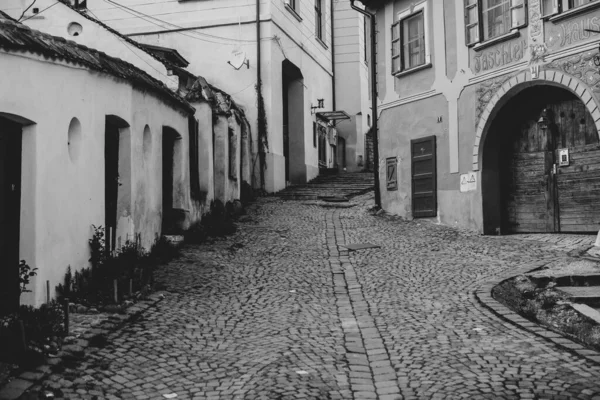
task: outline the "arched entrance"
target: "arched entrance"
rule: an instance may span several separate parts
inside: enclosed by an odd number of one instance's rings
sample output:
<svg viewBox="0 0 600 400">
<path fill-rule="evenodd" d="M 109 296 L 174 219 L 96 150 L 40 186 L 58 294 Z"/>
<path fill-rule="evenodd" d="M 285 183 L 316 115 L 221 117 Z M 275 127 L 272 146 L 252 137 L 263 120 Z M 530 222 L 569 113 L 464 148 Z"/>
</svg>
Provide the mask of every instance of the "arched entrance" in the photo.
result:
<svg viewBox="0 0 600 400">
<path fill-rule="evenodd" d="M 484 233 L 549 232 L 597 232 L 600 228 L 600 150 L 598 131 L 589 109 L 579 97 L 564 88 L 548 85 L 530 85 L 520 91 L 499 109 L 491 121 L 483 144 L 482 171 L 482 185 L 484 224 Z"/>
<path fill-rule="evenodd" d="M 306 172 L 304 127 L 304 91 L 303 76 L 301 70 L 287 59 L 282 62 L 282 108 L 283 124 L 282 128 L 283 136 L 283 152 L 285 159 L 285 175 L 286 183 L 290 182 L 294 184 L 305 183 L 307 175 Z"/>
</svg>

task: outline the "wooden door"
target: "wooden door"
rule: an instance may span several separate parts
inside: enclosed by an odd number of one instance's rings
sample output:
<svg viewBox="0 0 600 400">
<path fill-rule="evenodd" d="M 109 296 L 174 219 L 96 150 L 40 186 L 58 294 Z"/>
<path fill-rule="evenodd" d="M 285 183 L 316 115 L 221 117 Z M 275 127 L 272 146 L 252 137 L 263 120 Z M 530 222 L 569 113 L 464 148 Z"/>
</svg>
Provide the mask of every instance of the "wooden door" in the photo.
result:
<svg viewBox="0 0 600 400">
<path fill-rule="evenodd" d="M 21 126 L 9 120 L 0 117 L 0 315 L 13 311 L 19 306 L 19 282 L 18 277 L 20 221 L 21 179 Z"/>
<path fill-rule="evenodd" d="M 162 229 L 164 233 L 170 233 L 172 219 L 174 180 L 174 152 L 176 136 L 167 129 L 163 129 L 162 163 L 162 189 L 163 211 L 163 218 Z"/>
<path fill-rule="evenodd" d="M 119 128 L 107 120 L 105 130 L 105 218 L 106 240 L 106 251 L 113 251 L 116 247 L 116 237 L 117 215 L 118 200 L 119 180 Z"/>
<path fill-rule="evenodd" d="M 430 136 L 424 138 L 411 140 L 411 149 L 412 201 L 413 217 L 433 217 L 437 216 L 437 196 L 436 155 L 436 136 Z"/>
<path fill-rule="evenodd" d="M 555 155 L 557 162 L 556 185 L 557 183 L 559 217 L 559 231 L 564 232 L 598 232 L 600 228 L 600 148 L 598 132 L 591 116 L 582 102 L 577 99 L 561 102 L 553 107 L 556 117 L 555 121 L 558 133 Z M 559 149 L 568 149 L 569 155 L 569 165 L 560 166 Z"/>
<path fill-rule="evenodd" d="M 508 198 L 506 211 L 509 231 L 514 233 L 523 232 L 554 232 L 556 228 L 555 214 L 556 200 L 554 178 L 552 174 L 553 156 L 552 151 L 536 151 L 534 152 L 519 152 L 514 154 L 508 167 L 511 178 L 510 194 Z"/>
<path fill-rule="evenodd" d="M 539 93 L 529 101 L 522 100 L 521 104 L 531 104 L 531 108 L 520 113 L 515 110 L 515 124 L 512 129 L 516 131 L 516 135 L 509 135 L 510 142 L 505 150 L 507 154 L 503 180 L 505 197 L 504 220 L 504 230 L 511 232 L 597 232 L 600 228 L 600 173 L 600 146 L 598 142 L 598 134 L 593 119 L 582 102 L 571 94 L 564 91 L 547 91 L 543 95 Z M 543 130 L 536 124 L 544 107 L 548 110 L 549 127 Z M 559 149 L 568 149 L 570 156 L 569 166 L 560 166 Z"/>
</svg>

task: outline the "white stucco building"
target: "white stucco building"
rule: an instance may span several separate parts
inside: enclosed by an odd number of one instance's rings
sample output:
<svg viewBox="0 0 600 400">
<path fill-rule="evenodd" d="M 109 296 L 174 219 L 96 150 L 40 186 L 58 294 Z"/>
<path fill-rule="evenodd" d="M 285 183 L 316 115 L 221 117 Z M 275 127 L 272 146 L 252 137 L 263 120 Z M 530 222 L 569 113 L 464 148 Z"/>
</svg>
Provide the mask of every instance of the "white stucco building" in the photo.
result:
<svg viewBox="0 0 600 400">
<path fill-rule="evenodd" d="M 257 2 L 245 0 L 193 1 L 142 4 L 132 0 L 113 1 L 88 1 L 89 12 L 106 24 L 135 40 L 152 45 L 175 49 L 190 62 L 189 71 L 206 77 L 216 86 L 228 92 L 239 104 L 243 104 L 252 129 L 256 149 L 259 141 L 266 144 L 264 188 L 270 192 L 281 190 L 286 186 L 286 182 L 301 183 L 316 177 L 319 171 L 319 132 L 325 137 L 326 148 L 321 150 L 321 167 L 334 167 L 336 163 L 336 152 L 334 147 L 335 135 L 326 135 L 315 125 L 317 112 L 333 110 L 333 70 L 332 59 L 331 0 L 321 0 L 313 2 L 294 0 L 261 0 L 258 4 L 260 19 L 260 36 L 256 24 Z M 256 84 L 258 80 L 259 57 L 257 43 L 260 43 L 260 72 L 267 124 L 266 135 L 258 129 Z M 237 61 L 248 61 L 237 68 L 234 52 L 242 54 Z M 260 160 L 255 162 L 255 176 L 259 175 Z M 319 106 L 319 98 L 322 108 L 310 108 Z"/>
</svg>

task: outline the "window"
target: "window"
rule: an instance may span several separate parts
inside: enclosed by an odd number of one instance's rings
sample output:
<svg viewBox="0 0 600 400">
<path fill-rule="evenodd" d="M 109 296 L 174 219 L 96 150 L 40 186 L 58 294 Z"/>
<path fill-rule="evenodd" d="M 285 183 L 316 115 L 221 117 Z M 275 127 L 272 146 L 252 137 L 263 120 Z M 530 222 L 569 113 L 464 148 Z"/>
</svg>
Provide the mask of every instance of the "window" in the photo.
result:
<svg viewBox="0 0 600 400">
<path fill-rule="evenodd" d="M 302 19 L 299 14 L 299 4 L 300 0 L 284 0 L 284 3 L 286 8 L 298 21 L 302 21 Z"/>
<path fill-rule="evenodd" d="M 315 35 L 318 39 L 323 40 L 323 28 L 322 7 L 322 0 L 315 0 Z"/>
<path fill-rule="evenodd" d="M 542 12 L 543 16 L 548 16 L 573 9 L 579 7 L 584 6 L 591 3 L 597 2 L 597 0 L 542 0 Z"/>
<path fill-rule="evenodd" d="M 368 53 L 367 42 L 368 38 L 367 31 L 367 17 L 363 15 L 363 42 L 364 60 L 365 64 L 368 64 Z"/>
<path fill-rule="evenodd" d="M 526 0 L 465 0 L 465 15 L 466 41 L 467 45 L 472 45 L 480 41 L 486 41 L 503 35 L 508 33 L 513 29 L 519 28 L 525 26 L 527 22 L 527 15 Z"/>
<path fill-rule="evenodd" d="M 414 7 L 412 14 L 409 10 L 399 14 L 399 20 L 392 25 L 392 47 L 391 51 L 392 61 L 392 74 L 396 74 L 430 64 L 430 57 L 427 39 L 428 33 L 426 16 L 426 1 Z"/>
</svg>

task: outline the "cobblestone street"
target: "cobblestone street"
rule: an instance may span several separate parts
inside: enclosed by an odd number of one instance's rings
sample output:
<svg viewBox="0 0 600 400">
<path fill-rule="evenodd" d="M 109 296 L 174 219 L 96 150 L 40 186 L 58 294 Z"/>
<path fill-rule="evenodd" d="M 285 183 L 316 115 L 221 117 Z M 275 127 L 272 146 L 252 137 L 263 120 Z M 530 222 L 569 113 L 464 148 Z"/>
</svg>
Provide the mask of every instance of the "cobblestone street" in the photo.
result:
<svg viewBox="0 0 600 400">
<path fill-rule="evenodd" d="M 157 280 L 166 285 L 165 298 L 139 318 L 110 336 L 106 347 L 89 351 L 83 364 L 51 375 L 42 385 L 61 390 L 66 398 L 164 399 L 163 395 L 177 394 L 177 399 L 459 399 L 600 399 L 600 367 L 502 319 L 477 301 L 474 292 L 485 280 L 506 274 L 526 263 L 566 256 L 568 249 L 549 243 L 505 237 L 484 237 L 424 222 L 408 222 L 385 215 L 373 216 L 367 210 L 373 200 L 366 194 L 341 207 L 313 201 L 297 202 L 270 198 L 260 199 L 238 225 L 237 233 L 214 244 L 184 247 L 182 258 L 159 270 Z M 367 242 L 382 247 L 350 252 L 341 245 Z"/>
</svg>

